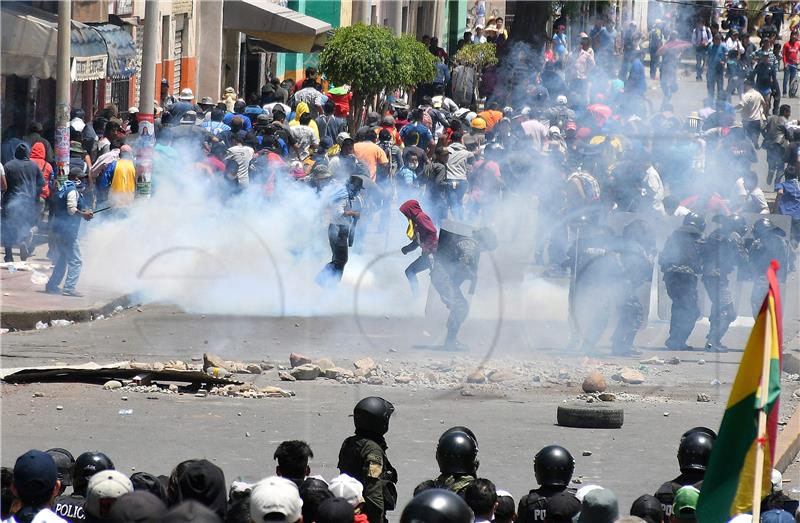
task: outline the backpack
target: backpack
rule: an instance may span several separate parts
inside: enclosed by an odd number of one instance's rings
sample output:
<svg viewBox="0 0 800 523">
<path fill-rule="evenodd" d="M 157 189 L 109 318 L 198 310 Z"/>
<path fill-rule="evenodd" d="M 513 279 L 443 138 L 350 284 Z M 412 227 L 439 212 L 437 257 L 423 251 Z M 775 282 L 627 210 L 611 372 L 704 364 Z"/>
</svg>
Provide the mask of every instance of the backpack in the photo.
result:
<svg viewBox="0 0 800 523">
<path fill-rule="evenodd" d="M 398 160 L 397 160 L 399 151 L 397 147 L 390 142 L 378 142 L 378 144 L 383 151 L 386 155 L 389 161 L 389 166 L 388 175 L 393 176 L 397 173 L 400 167 Z"/>
<path fill-rule="evenodd" d="M 600 187 L 595 177 L 588 172 L 581 169 L 574 172 L 568 177 L 568 182 L 577 177 L 582 186 L 588 202 L 593 202 L 600 200 Z"/>
</svg>

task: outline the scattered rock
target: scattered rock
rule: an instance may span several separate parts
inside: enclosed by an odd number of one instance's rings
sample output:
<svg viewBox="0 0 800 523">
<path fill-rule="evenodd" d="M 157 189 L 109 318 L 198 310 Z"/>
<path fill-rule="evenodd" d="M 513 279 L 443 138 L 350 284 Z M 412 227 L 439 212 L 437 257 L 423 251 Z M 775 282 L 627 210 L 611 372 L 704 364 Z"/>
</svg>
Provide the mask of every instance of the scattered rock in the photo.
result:
<svg viewBox="0 0 800 523">
<path fill-rule="evenodd" d="M 592 452 L 587 450 L 586 450 L 582 452 L 583 457 L 584 456 L 587 457 L 592 455 Z"/>
<path fill-rule="evenodd" d="M 259 374 L 262 372 L 262 368 L 259 364 L 255 364 L 251 363 L 246 365 L 246 370 L 252 374 Z"/>
<path fill-rule="evenodd" d="M 393 353 L 397 353 L 398 351 L 398 350 L 394 348 L 390 348 L 389 350 L 388 348 L 388 352 Z"/>
<path fill-rule="evenodd" d="M 656 356 L 653 356 L 653 357 L 643 360 L 640 361 L 640 364 L 649 365 L 664 365 L 665 361 L 660 358 Z"/>
<path fill-rule="evenodd" d="M 296 379 L 293 375 L 286 371 L 279 371 L 278 375 L 280 380 L 285 381 L 293 382 L 297 380 Z"/>
<path fill-rule="evenodd" d="M 800 399 L 800 389 L 796 389 L 793 393 L 793 397 L 797 399 Z"/>
<path fill-rule="evenodd" d="M 128 401 L 128 397 L 126 396 L 122 396 L 121 399 L 123 401 Z"/>
<path fill-rule="evenodd" d="M 271 386 L 260 388 L 259 392 L 267 397 L 290 397 L 294 395 L 294 393 L 277 387 Z"/>
<path fill-rule="evenodd" d="M 248 431 L 247 433 L 246 431 L 245 436 L 247 438 L 251 437 L 251 435 Z"/>
<path fill-rule="evenodd" d="M 668 412 L 664 412 L 663 415 L 665 417 L 669 417 L 670 415 L 670 413 Z"/>
<path fill-rule="evenodd" d="M 315 365 L 319 367 L 323 372 L 327 370 L 335 368 L 336 366 L 332 360 L 328 358 L 321 358 L 315 362 Z"/>
<path fill-rule="evenodd" d="M 721 383 L 718 379 L 715 379 L 710 382 L 710 385 L 714 386 L 718 386 L 722 384 Z"/>
<path fill-rule="evenodd" d="M 711 400 L 708 394 L 702 393 L 698 393 L 697 396 L 697 402 L 710 402 Z"/>
<path fill-rule="evenodd" d="M 354 371 L 354 376 L 357 377 L 368 377 L 372 374 L 373 370 L 374 369 L 358 368 Z"/>
<path fill-rule="evenodd" d="M 562 370 L 559 370 L 558 378 L 562 380 L 566 380 L 570 378 L 570 375 L 568 371 L 564 369 L 560 369 Z"/>
<path fill-rule="evenodd" d="M 318 366 L 309 363 L 298 366 L 294 368 L 290 371 L 291 375 L 297 380 L 304 381 L 316 380 L 315 379 L 320 376 L 321 372 L 320 368 Z"/>
<path fill-rule="evenodd" d="M 34 398 L 40 397 L 44 397 L 44 393 L 40 392 L 34 392 L 33 395 Z"/>
<path fill-rule="evenodd" d="M 488 380 L 493 383 L 498 383 L 511 380 L 516 377 L 514 373 L 510 370 L 506 369 L 495 369 L 487 375 Z"/>
<path fill-rule="evenodd" d="M 616 396 L 612 393 L 605 392 L 598 395 L 598 399 L 599 399 L 604 402 L 612 402 L 616 400 Z"/>
<path fill-rule="evenodd" d="M 60 405 L 57 405 L 56 408 L 57 411 L 59 411 L 63 410 L 64 407 Z"/>
<path fill-rule="evenodd" d="M 178 385 L 176 384 L 170 384 L 168 388 L 169 391 L 172 392 L 178 392 Z"/>
<path fill-rule="evenodd" d="M 698 365 L 705 365 L 706 363 L 707 362 L 703 359 L 699 359 L 697 362 Z"/>
<path fill-rule="evenodd" d="M 222 358 L 215 354 L 207 352 L 204 352 L 203 357 L 203 368 L 204 370 L 210 367 L 226 368 L 225 362 Z"/>
<path fill-rule="evenodd" d="M 476 369 L 468 375 L 466 379 L 467 383 L 476 384 L 481 384 L 486 382 L 486 376 L 482 369 L 478 368 L 480 369 Z"/>
<path fill-rule="evenodd" d="M 572 482 L 575 484 L 582 484 L 582 478 L 578 477 L 580 478 L 576 478 L 572 479 Z"/>
<path fill-rule="evenodd" d="M 384 383 L 383 379 L 382 379 L 378 377 L 373 377 L 368 380 L 368 384 L 373 385 L 383 385 Z"/>
<path fill-rule="evenodd" d="M 203 398 L 208 396 L 208 392 L 206 390 L 200 389 L 195 395 L 195 397 L 198 397 Z"/>
<path fill-rule="evenodd" d="M 603 393 L 607 388 L 607 384 L 604 376 L 600 373 L 595 371 L 588 374 L 583 381 L 582 386 L 583 391 L 587 393 Z"/>
<path fill-rule="evenodd" d="M 267 371 L 271 370 L 275 368 L 275 365 L 264 361 L 263 361 L 259 364 L 262 371 Z"/>
<path fill-rule="evenodd" d="M 402 384 L 408 384 L 415 380 L 412 376 L 406 375 L 402 375 L 400 376 L 396 376 L 395 379 L 395 383 Z"/>
<path fill-rule="evenodd" d="M 103 385 L 103 389 L 108 390 L 113 390 L 118 389 L 122 387 L 122 383 L 120 381 L 114 380 L 109 380 Z"/>
<path fill-rule="evenodd" d="M 241 416 L 243 415 L 242 412 L 237 412 L 237 416 Z"/>
<path fill-rule="evenodd" d="M 639 384 L 644 383 L 645 379 L 644 375 L 639 371 L 628 367 L 622 369 L 619 373 L 614 375 L 613 379 L 620 381 L 627 384 Z"/>
<path fill-rule="evenodd" d="M 375 368 L 375 363 L 373 359 L 368 357 L 354 361 L 354 367 L 358 370 L 364 369 L 368 371 Z"/>
<path fill-rule="evenodd" d="M 673 365 L 677 365 L 681 363 L 681 361 L 679 357 L 673 357 L 668 360 L 667 361 L 668 364 Z"/>
<path fill-rule="evenodd" d="M 289 357 L 290 364 L 291 368 L 299 367 L 299 366 L 307 364 L 311 364 L 312 362 L 311 358 L 308 357 L 299 353 L 291 353 Z"/>
<path fill-rule="evenodd" d="M 324 372 L 325 377 L 329 379 L 343 379 L 355 377 L 352 370 L 335 367 L 330 369 L 326 369 Z"/>
</svg>

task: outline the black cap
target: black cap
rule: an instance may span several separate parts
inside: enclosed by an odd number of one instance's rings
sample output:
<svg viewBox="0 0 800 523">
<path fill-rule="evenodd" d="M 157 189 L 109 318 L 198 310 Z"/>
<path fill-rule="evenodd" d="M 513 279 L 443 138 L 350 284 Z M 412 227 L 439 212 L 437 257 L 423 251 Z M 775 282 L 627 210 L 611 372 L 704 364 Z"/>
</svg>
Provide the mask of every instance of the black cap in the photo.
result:
<svg viewBox="0 0 800 523">
<path fill-rule="evenodd" d="M 38 504 L 47 500 L 51 497 L 58 478 L 56 464 L 52 457 L 46 453 L 38 450 L 30 450 L 16 459 L 13 474 L 13 483 L 21 500 L 25 504 Z"/>
<path fill-rule="evenodd" d="M 664 518 L 663 508 L 659 500 L 651 495 L 642 495 L 634 501 L 629 512 L 633 516 L 637 516 L 643 519 L 648 523 L 661 523 Z"/>
<path fill-rule="evenodd" d="M 191 499 L 175 506 L 171 509 L 160 519 L 160 523 L 222 523 L 222 519 L 216 513 L 200 503 Z"/>
<path fill-rule="evenodd" d="M 163 481 L 154 475 L 147 472 L 136 472 L 129 477 L 135 491 L 145 491 L 152 494 L 166 503 L 168 499 L 167 496 L 167 482 Z"/>
<path fill-rule="evenodd" d="M 215 511 L 220 518 L 224 518 L 227 506 L 227 488 L 223 472 L 219 467 L 205 459 L 185 461 L 178 465 L 171 476 L 168 492 L 169 501 L 173 504 L 187 500 L 195 500 Z"/>
<path fill-rule="evenodd" d="M 344 498 L 331 498 L 322 502 L 318 508 L 315 521 L 317 523 L 352 523 L 355 515 L 353 506 Z"/>
<path fill-rule="evenodd" d="M 110 514 L 110 523 L 157 523 L 164 517 L 167 512 L 166 504 L 160 499 L 149 492 L 143 491 L 134 491 L 117 499 L 112 508 Z"/>
</svg>

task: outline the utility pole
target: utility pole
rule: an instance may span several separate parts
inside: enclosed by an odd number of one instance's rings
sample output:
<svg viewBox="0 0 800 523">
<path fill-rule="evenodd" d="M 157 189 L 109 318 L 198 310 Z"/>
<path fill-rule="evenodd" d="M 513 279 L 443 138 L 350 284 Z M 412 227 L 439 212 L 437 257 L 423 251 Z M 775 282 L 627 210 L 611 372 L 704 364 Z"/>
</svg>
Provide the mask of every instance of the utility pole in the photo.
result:
<svg viewBox="0 0 800 523">
<path fill-rule="evenodd" d="M 137 116 L 139 124 L 139 137 L 136 154 L 137 164 L 137 192 L 140 197 L 149 198 L 151 190 L 152 160 L 155 141 L 154 128 L 155 72 L 159 19 L 159 0 L 145 0 L 145 17 L 142 54 L 140 99 L 139 103 L 140 111 Z"/>
<path fill-rule="evenodd" d="M 57 178 L 59 186 L 66 182 L 68 176 L 70 135 L 69 127 L 70 113 L 70 98 L 71 76 L 70 68 L 71 46 L 71 1 L 61 1 L 58 5 L 57 63 L 56 91 L 55 138 L 55 152 L 57 168 Z"/>
</svg>

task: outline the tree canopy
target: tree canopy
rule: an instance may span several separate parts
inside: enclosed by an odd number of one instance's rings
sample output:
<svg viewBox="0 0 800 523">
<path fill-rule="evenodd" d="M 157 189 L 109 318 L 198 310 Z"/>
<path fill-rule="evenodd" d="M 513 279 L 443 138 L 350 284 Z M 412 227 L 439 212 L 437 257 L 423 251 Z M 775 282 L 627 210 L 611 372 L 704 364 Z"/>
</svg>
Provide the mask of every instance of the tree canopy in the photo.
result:
<svg viewBox="0 0 800 523">
<path fill-rule="evenodd" d="M 460 63 L 473 66 L 479 70 L 487 66 L 496 64 L 498 61 L 495 43 L 488 43 L 469 44 L 465 45 L 455 54 L 454 59 L 457 63 Z"/>
</svg>

